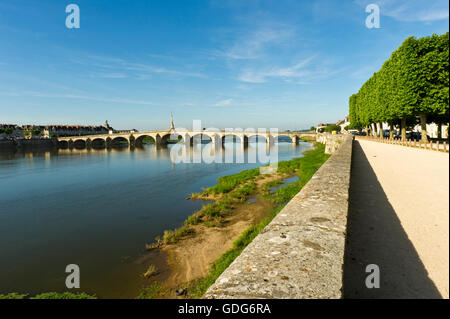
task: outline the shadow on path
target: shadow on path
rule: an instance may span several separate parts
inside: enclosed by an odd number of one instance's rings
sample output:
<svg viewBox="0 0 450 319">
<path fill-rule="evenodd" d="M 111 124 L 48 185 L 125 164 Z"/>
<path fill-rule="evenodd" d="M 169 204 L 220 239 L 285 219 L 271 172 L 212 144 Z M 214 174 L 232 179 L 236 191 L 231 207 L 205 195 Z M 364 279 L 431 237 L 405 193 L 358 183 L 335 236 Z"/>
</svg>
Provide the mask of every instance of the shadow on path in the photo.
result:
<svg viewBox="0 0 450 319">
<path fill-rule="evenodd" d="M 409 239 L 386 195 L 383 190 L 358 141 L 355 140 L 353 146 L 352 167 L 350 189 L 346 247 L 344 266 L 344 298 L 443 298 L 430 278 L 413 245 Z M 365 285 L 365 279 L 369 274 L 364 271 L 368 264 L 377 264 L 380 269 L 380 289 L 368 289 Z"/>
</svg>

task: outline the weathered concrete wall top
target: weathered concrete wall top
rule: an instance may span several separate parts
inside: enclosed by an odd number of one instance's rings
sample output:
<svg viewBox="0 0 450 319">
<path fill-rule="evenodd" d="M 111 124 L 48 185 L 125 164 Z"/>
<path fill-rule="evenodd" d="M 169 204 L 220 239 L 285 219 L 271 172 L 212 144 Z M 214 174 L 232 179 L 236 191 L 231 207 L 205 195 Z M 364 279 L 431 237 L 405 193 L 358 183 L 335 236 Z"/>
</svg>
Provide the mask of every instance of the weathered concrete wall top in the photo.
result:
<svg viewBox="0 0 450 319">
<path fill-rule="evenodd" d="M 336 136 L 342 141 L 339 148 L 302 189 L 222 274 L 205 294 L 205 298 L 342 298 L 342 290 L 343 267 L 348 205 L 348 193 L 350 178 L 352 143 L 353 138 L 349 136 Z"/>
</svg>

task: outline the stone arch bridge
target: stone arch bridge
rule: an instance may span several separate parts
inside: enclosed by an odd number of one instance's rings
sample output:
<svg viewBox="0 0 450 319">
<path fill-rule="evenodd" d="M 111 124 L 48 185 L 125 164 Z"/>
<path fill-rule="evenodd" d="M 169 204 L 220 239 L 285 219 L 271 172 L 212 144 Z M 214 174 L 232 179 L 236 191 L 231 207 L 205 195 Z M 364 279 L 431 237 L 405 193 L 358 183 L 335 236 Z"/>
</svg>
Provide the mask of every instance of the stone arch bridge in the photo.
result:
<svg viewBox="0 0 450 319">
<path fill-rule="evenodd" d="M 250 138 L 256 136 L 265 139 L 266 143 L 270 144 L 274 142 L 278 137 L 283 136 L 289 137 L 293 143 L 297 144 L 302 137 L 315 137 L 316 133 L 307 133 L 286 131 L 274 132 L 245 131 L 211 130 L 152 130 L 154 131 L 134 132 L 122 132 L 106 134 L 77 136 L 61 137 L 57 138 L 58 143 L 67 143 L 70 148 L 76 143 L 82 143 L 85 147 L 89 147 L 98 142 L 102 143 L 104 146 L 109 147 L 121 141 L 126 142 L 131 146 L 138 146 L 143 144 L 144 138 L 151 138 L 157 146 L 162 146 L 166 145 L 172 140 L 176 141 L 180 139 L 184 141 L 189 140 L 190 144 L 201 143 L 201 139 L 209 138 L 212 143 L 223 143 L 235 139 L 240 141 L 243 146 L 247 145 Z"/>
</svg>

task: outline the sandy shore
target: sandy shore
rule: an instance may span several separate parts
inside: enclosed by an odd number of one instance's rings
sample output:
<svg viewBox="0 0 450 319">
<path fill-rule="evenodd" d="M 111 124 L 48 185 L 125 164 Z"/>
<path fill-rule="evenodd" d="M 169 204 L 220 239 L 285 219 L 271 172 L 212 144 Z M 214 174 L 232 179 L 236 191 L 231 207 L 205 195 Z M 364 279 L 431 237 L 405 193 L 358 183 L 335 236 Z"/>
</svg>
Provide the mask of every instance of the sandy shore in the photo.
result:
<svg viewBox="0 0 450 319">
<path fill-rule="evenodd" d="M 216 260 L 224 253 L 232 247 L 234 241 L 249 227 L 258 223 L 268 216 L 268 212 L 273 208 L 273 205 L 268 199 L 258 198 L 257 202 L 243 204 L 234 211 L 233 215 L 227 218 L 225 226 L 219 227 L 208 227 L 201 225 L 195 226 L 196 232 L 194 236 L 180 240 L 178 243 L 164 246 L 162 250 L 167 256 L 167 263 L 170 269 L 170 274 L 164 285 L 168 287 L 175 288 L 182 284 L 207 275 L 210 268 L 210 264 Z"/>
<path fill-rule="evenodd" d="M 390 298 L 449 298 L 449 154 L 410 148 L 364 140 L 355 141 L 352 168 L 352 179 L 349 208 L 348 245 L 346 262 L 345 297 Z M 365 265 L 372 263 L 379 265 L 381 273 L 381 289 L 367 289 L 364 284 Z"/>
<path fill-rule="evenodd" d="M 160 272 L 154 279 L 161 283 L 165 287 L 171 290 L 187 286 L 189 282 L 208 275 L 211 264 L 215 261 L 223 254 L 232 248 L 234 242 L 251 226 L 256 225 L 269 216 L 270 211 L 277 207 L 272 201 L 259 195 L 263 192 L 263 187 L 265 183 L 277 180 L 281 181 L 292 176 L 274 173 L 276 174 L 261 176 L 255 180 L 257 189 L 254 195 L 254 201 L 237 204 L 233 209 L 233 213 L 225 218 L 223 224 L 219 227 L 208 227 L 202 224 L 189 226 L 194 229 L 194 234 L 182 238 L 174 244 L 166 244 L 156 250 L 160 253 L 152 252 L 144 258 L 145 263 L 156 265 Z M 189 199 L 216 201 L 220 199 L 222 195 L 208 195 L 196 194 Z M 173 298 L 175 295 L 169 292 L 165 297 Z"/>
</svg>

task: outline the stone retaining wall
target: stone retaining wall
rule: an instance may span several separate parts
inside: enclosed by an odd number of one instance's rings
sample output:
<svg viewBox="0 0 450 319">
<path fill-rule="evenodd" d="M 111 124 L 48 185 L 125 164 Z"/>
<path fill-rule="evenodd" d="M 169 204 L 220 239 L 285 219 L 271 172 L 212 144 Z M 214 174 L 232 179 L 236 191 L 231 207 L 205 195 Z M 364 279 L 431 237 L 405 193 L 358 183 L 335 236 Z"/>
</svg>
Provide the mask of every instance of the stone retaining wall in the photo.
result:
<svg viewBox="0 0 450 319">
<path fill-rule="evenodd" d="M 352 148 L 353 136 L 343 135 L 317 137 L 323 141 L 333 145 L 330 149 L 337 147 L 334 153 L 303 188 L 245 249 L 206 292 L 205 298 L 342 298 L 343 264 L 346 232 Z"/>
<path fill-rule="evenodd" d="M 327 133 L 316 134 L 316 141 L 326 145 L 325 152 L 327 154 L 334 154 L 341 145 L 346 138 L 348 138 L 348 135 L 340 134 L 335 134 L 335 135 Z"/>
</svg>

